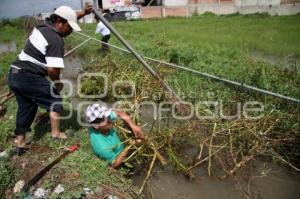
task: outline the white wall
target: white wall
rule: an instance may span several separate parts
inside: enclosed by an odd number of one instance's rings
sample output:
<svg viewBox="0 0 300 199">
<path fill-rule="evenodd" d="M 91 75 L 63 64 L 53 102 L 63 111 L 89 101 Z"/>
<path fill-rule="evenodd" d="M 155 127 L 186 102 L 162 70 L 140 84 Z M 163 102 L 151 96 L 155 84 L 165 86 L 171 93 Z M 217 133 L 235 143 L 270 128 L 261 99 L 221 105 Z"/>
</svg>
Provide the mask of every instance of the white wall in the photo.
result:
<svg viewBox="0 0 300 199">
<path fill-rule="evenodd" d="M 287 4 L 269 7 L 270 6 L 251 6 L 237 7 L 237 10 L 242 14 L 246 14 L 261 13 L 266 12 L 273 16 L 274 15 L 293 15 L 299 13 L 300 13 L 300 3 L 296 4 Z"/>
<path fill-rule="evenodd" d="M 256 6 L 279 6 L 281 1 L 282 0 L 235 0 L 235 5 L 239 7 Z"/>
<path fill-rule="evenodd" d="M 188 0 L 163 0 L 165 6 L 186 6 L 188 4 Z"/>
<path fill-rule="evenodd" d="M 190 16 L 194 13 L 202 14 L 208 11 L 217 14 L 229 14 L 238 12 L 242 14 L 246 14 L 261 13 L 266 12 L 270 14 L 271 15 L 291 15 L 295 14 L 300 13 L 300 3 L 292 4 L 284 4 L 280 5 L 281 1 L 282 0 L 235 0 L 233 4 L 195 4 L 189 4 L 188 9 L 189 16 Z"/>
<path fill-rule="evenodd" d="M 189 16 L 190 16 L 195 12 L 199 14 L 204 14 L 206 12 L 211 12 L 217 14 L 232 14 L 237 12 L 237 7 L 233 6 L 235 5 L 227 4 L 222 5 L 216 4 L 207 4 L 199 6 L 195 5 L 191 5 L 188 7 L 189 11 Z"/>
</svg>

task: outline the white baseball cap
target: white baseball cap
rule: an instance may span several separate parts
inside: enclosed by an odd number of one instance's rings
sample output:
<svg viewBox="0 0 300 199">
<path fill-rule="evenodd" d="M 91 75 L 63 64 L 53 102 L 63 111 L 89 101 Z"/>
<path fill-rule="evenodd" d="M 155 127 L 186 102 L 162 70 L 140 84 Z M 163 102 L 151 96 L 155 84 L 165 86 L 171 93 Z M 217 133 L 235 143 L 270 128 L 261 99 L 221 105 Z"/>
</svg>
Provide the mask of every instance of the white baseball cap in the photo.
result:
<svg viewBox="0 0 300 199">
<path fill-rule="evenodd" d="M 104 119 L 111 115 L 112 110 L 106 107 L 99 104 L 93 104 L 88 106 L 85 113 L 86 115 L 86 121 L 90 123 L 99 118 L 100 119 Z"/>
<path fill-rule="evenodd" d="M 65 19 L 75 32 L 76 31 L 81 31 L 81 29 L 77 23 L 77 15 L 75 11 L 71 8 L 67 6 L 61 6 L 57 8 L 54 12 L 54 14 L 55 14 Z"/>
</svg>

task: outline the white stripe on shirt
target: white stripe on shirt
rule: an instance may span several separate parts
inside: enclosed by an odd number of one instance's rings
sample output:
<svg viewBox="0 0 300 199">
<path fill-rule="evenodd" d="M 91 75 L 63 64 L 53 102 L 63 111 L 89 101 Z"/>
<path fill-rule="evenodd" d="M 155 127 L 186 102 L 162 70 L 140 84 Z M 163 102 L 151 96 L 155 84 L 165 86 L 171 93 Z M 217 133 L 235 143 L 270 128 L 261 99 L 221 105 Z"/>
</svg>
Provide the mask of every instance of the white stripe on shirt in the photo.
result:
<svg viewBox="0 0 300 199">
<path fill-rule="evenodd" d="M 37 49 L 44 55 L 46 54 L 46 47 L 48 44 L 47 40 L 46 40 L 42 34 L 38 29 L 34 28 L 32 33 L 29 38 L 31 44 Z"/>
<path fill-rule="evenodd" d="M 45 57 L 47 63 L 46 66 L 49 67 L 60 68 L 64 68 L 64 65 L 63 58 L 53 57 Z"/>
<path fill-rule="evenodd" d="M 40 62 L 34 58 L 30 56 L 27 54 L 22 50 L 22 51 L 18 56 L 19 60 L 24 61 L 28 61 L 32 63 L 36 64 L 44 68 L 46 68 L 46 64 Z"/>
</svg>

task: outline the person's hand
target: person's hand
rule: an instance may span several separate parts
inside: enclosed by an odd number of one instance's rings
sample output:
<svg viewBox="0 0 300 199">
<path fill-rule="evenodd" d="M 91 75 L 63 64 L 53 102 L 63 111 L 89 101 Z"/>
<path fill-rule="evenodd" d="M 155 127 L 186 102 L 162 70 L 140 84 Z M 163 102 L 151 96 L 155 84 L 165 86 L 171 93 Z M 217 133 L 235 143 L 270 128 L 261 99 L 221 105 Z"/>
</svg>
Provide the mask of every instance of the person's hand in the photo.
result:
<svg viewBox="0 0 300 199">
<path fill-rule="evenodd" d="M 139 126 L 135 125 L 131 128 L 136 137 L 136 138 L 141 139 L 143 140 L 144 138 L 144 134 L 142 130 Z M 139 142 L 138 139 L 137 142 Z"/>
<path fill-rule="evenodd" d="M 136 144 L 136 140 L 133 139 L 129 141 L 129 146 L 135 145 Z"/>
<path fill-rule="evenodd" d="M 94 10 L 93 5 L 88 2 L 86 2 L 85 5 L 84 10 L 84 14 L 87 15 L 89 14 Z"/>
<path fill-rule="evenodd" d="M 64 84 L 60 82 L 56 82 L 55 85 L 56 90 L 59 92 L 62 90 L 64 85 L 62 85 Z"/>
</svg>

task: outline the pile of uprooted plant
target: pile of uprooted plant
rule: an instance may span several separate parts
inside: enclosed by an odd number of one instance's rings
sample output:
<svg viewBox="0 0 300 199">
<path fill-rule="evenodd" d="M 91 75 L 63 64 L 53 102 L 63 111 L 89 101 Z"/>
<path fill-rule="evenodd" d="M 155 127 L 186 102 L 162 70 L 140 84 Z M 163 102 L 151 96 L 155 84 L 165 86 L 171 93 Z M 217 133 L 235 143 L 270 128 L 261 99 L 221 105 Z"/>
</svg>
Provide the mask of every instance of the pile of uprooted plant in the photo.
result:
<svg viewBox="0 0 300 199">
<path fill-rule="evenodd" d="M 143 184 L 139 191 L 141 193 L 154 168 L 155 161 L 159 163 L 163 166 L 168 163 L 173 165 L 179 173 L 180 171 L 190 179 L 195 178 L 193 172 L 195 167 L 202 166 L 207 167 L 207 172 L 209 176 L 216 176 L 222 179 L 234 175 L 240 168 L 246 168 L 252 162 L 256 160 L 273 161 L 284 165 L 300 173 L 299 150 L 299 139 L 300 137 L 299 128 L 294 122 L 300 120 L 296 114 L 283 114 L 275 111 L 271 111 L 267 114 L 258 120 L 237 119 L 229 121 L 215 120 L 216 121 L 204 120 L 192 120 L 180 124 L 175 127 L 162 127 L 161 120 L 156 120 L 150 125 L 151 129 L 147 134 L 148 136 L 145 143 L 134 147 L 131 154 L 125 161 L 130 165 L 138 165 L 142 163 L 147 163 L 147 174 Z M 182 146 L 187 143 L 198 147 L 198 152 L 188 159 L 184 158 L 180 153 Z M 121 131 L 126 143 L 129 139 L 127 135 L 131 132 L 120 126 L 118 126 L 120 133 Z"/>
<path fill-rule="evenodd" d="M 136 122 L 142 125 L 148 126 L 147 137 L 144 143 L 133 147 L 129 156 L 125 161 L 128 166 L 137 165 L 143 165 L 146 170 L 146 175 L 143 183 L 138 193 L 142 193 L 147 182 L 153 171 L 156 162 L 162 165 L 171 164 L 180 172 L 192 179 L 194 178 L 193 169 L 199 166 L 205 166 L 209 176 L 217 176 L 223 179 L 229 176 L 233 176 L 240 168 L 247 168 L 249 163 L 261 158 L 283 164 L 300 173 L 300 160 L 299 139 L 300 141 L 299 112 L 297 109 L 297 104 L 286 104 L 280 100 L 264 99 L 261 96 L 255 95 L 256 98 L 265 102 L 266 106 L 263 116 L 258 119 L 247 119 L 243 117 L 235 118 L 228 120 L 219 118 L 202 120 L 194 118 L 179 122 L 179 124 L 171 125 L 177 121 L 172 116 L 170 112 L 162 118 L 154 118 L 153 122 L 145 122 L 142 116 L 144 112 L 136 106 L 148 100 L 158 103 L 162 101 L 170 102 L 170 98 L 166 95 L 157 81 L 144 70 L 139 65 L 136 61 L 116 52 L 113 52 L 106 56 L 98 63 L 95 58 L 94 63 L 90 63 L 86 70 L 92 73 L 99 72 L 107 75 L 108 79 L 107 87 L 112 88 L 115 81 L 124 80 L 130 80 L 132 84 L 128 85 L 124 84 L 115 87 L 115 92 L 119 95 L 131 96 L 124 99 L 120 99 L 109 90 L 107 95 L 102 100 L 113 102 L 120 102 L 117 107 L 125 110 L 132 115 Z M 103 93 L 104 87 L 102 77 L 87 77 L 84 78 L 80 88 L 82 93 L 89 95 Z M 187 160 L 180 155 L 180 151 L 184 143 L 189 143 L 198 147 L 198 153 L 194 154 L 194 157 Z M 232 90 L 229 100 L 238 99 L 242 101 L 246 101 L 252 93 L 247 93 L 241 94 L 239 90 Z M 130 131 L 120 124 L 117 127 L 122 136 L 125 144 L 131 140 Z M 171 69 L 166 69 L 152 63 L 164 78 L 176 73 Z M 236 107 L 231 107 L 230 103 L 225 103 L 224 106 L 227 113 L 235 112 Z M 182 111 L 180 104 L 176 109 L 179 115 L 191 110 Z M 208 112 L 207 107 L 198 111 L 203 112 Z M 112 57 L 118 57 L 118 62 L 113 61 Z M 217 85 L 226 92 L 227 92 L 223 85 Z M 206 84 L 217 84 L 209 81 Z M 280 111 L 277 107 L 284 107 Z M 130 85 L 134 85 L 133 91 Z M 198 96 L 194 100 L 199 100 Z M 170 105 L 164 105 L 170 108 Z"/>
</svg>

